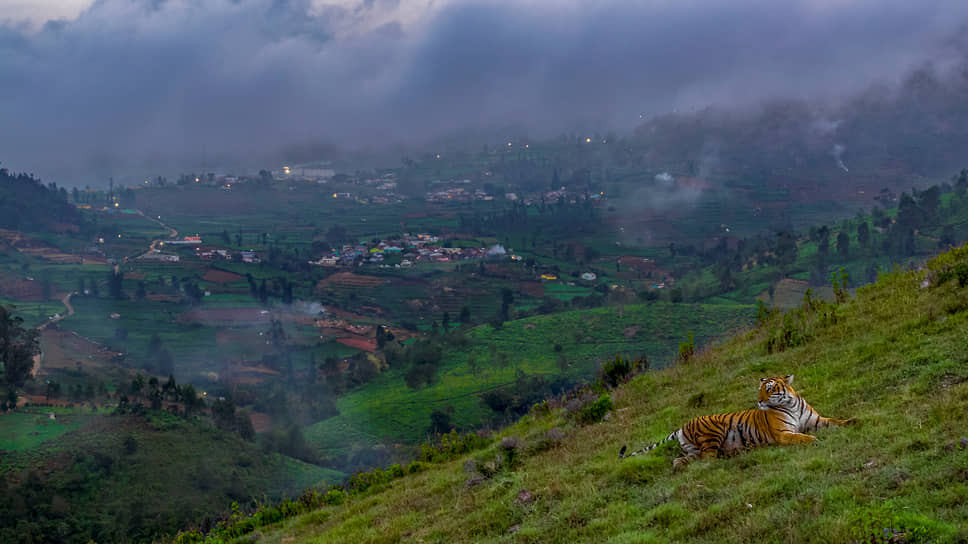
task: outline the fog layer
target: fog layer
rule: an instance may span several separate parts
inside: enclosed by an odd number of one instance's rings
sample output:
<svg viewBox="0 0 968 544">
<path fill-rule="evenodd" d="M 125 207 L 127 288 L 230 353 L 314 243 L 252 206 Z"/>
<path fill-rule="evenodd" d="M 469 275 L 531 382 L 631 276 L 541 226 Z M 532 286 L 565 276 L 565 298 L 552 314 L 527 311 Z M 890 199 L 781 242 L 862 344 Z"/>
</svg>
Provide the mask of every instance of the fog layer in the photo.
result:
<svg viewBox="0 0 968 544">
<path fill-rule="evenodd" d="M 68 184 L 125 170 L 230 165 L 276 160 L 281 149 L 324 143 L 357 148 L 415 144 L 460 129 L 516 125 L 537 136 L 579 126 L 623 130 L 654 114 L 708 106 L 744 106 L 775 97 L 833 100 L 876 83 L 892 83 L 929 59 L 942 67 L 961 53 L 952 41 L 968 16 L 968 3 L 956 0 L 808 0 L 562 1 L 367 0 L 359 2 L 324 2 L 303 0 L 98 0 L 75 18 L 30 25 L 0 14 L 0 160 L 9 168 L 26 170 Z"/>
</svg>

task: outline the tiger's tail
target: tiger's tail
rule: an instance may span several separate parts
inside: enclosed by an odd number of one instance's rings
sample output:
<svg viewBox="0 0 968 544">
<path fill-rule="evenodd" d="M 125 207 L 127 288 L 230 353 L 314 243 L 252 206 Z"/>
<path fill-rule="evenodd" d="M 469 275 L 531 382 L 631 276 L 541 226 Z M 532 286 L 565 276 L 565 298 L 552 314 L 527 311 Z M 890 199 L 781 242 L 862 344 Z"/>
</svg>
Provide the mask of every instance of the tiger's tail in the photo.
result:
<svg viewBox="0 0 968 544">
<path fill-rule="evenodd" d="M 681 429 L 677 429 L 661 441 L 652 444 L 636 451 L 626 454 L 627 446 L 622 447 L 618 455 L 619 459 L 640 455 L 648 452 L 660 446 L 665 443 L 673 440 L 677 440 Z"/>
</svg>

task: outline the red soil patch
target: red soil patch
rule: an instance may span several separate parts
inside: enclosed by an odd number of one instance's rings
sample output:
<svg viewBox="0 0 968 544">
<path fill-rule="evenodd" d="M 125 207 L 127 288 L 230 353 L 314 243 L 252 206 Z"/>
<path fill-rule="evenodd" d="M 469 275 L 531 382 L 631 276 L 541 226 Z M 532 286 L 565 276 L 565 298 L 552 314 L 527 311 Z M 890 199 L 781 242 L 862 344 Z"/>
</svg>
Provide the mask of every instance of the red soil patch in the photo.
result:
<svg viewBox="0 0 968 544">
<path fill-rule="evenodd" d="M 231 272 L 209 268 L 201 279 L 205 281 L 219 284 L 232 282 L 241 280 L 243 276 Z"/>
<path fill-rule="evenodd" d="M 181 298 L 175 295 L 161 294 L 155 293 L 153 294 L 148 294 L 145 298 L 150 301 L 157 302 L 180 302 Z"/>
<path fill-rule="evenodd" d="M 243 329 L 239 329 L 223 328 L 221 327 L 216 329 L 216 344 L 222 346 L 231 345 L 244 350 L 249 358 L 258 358 L 263 353 L 267 351 L 266 340 L 265 336 L 260 336 L 257 331 L 251 328 Z"/>
<path fill-rule="evenodd" d="M 653 273 L 661 271 L 661 270 L 652 259 L 646 259 L 636 256 L 623 256 L 619 258 L 620 266 L 632 268 L 638 271 L 646 273 L 652 272 Z"/>
<path fill-rule="evenodd" d="M 62 398 L 57 398 L 47 399 L 45 395 L 32 395 L 28 394 L 20 397 L 20 399 L 24 399 L 32 405 L 43 405 L 64 407 L 84 404 L 87 402 L 77 402 Z"/>
<path fill-rule="evenodd" d="M 250 419 L 256 433 L 264 433 L 272 429 L 272 418 L 267 414 L 259 412 L 250 412 Z"/>
<path fill-rule="evenodd" d="M 51 326 L 42 330 L 40 339 L 43 356 L 39 374 L 44 375 L 46 369 L 76 369 L 79 363 L 81 368 L 89 370 L 96 367 L 101 367 L 111 363 L 111 359 L 117 353 L 108 350 L 97 344 L 72 332 L 59 329 L 55 326 Z"/>
<path fill-rule="evenodd" d="M 42 240 L 28 236 L 18 231 L 0 229 L 0 239 L 7 245 L 25 254 L 42 258 L 49 261 L 60 263 L 84 263 L 86 260 L 84 256 L 65 253 Z"/>
<path fill-rule="evenodd" d="M 531 297 L 540 298 L 545 296 L 545 289 L 543 284 L 538 282 L 521 282 L 519 285 L 519 291 L 523 294 Z"/>
<path fill-rule="evenodd" d="M 623 334 L 625 338 L 634 338 L 643 327 L 640 325 L 635 325 L 624 328 Z"/>
<path fill-rule="evenodd" d="M 320 281 L 316 286 L 322 288 L 330 286 L 369 287 L 373 287 L 384 284 L 387 280 L 370 276 L 359 275 L 349 272 L 338 272 Z"/>
<path fill-rule="evenodd" d="M 343 338 L 338 338 L 336 341 L 344 345 L 358 349 L 371 352 L 376 351 L 377 347 L 376 341 L 357 337 L 347 337 Z"/>
<path fill-rule="evenodd" d="M 248 325 L 262 323 L 268 324 L 271 318 L 270 314 L 264 310 L 257 307 L 226 307 L 222 308 L 196 308 L 178 317 L 179 322 L 198 322 L 243 325 Z"/>
<path fill-rule="evenodd" d="M 26 302 L 38 302 L 43 300 L 42 294 L 43 290 L 41 281 L 31 281 L 26 279 L 4 274 L 0 276 L 0 297 Z"/>
<path fill-rule="evenodd" d="M 278 376 L 280 372 L 262 365 L 252 365 L 250 366 L 234 366 L 224 372 L 223 376 L 229 383 L 236 384 L 258 384 L 273 376 Z"/>
</svg>

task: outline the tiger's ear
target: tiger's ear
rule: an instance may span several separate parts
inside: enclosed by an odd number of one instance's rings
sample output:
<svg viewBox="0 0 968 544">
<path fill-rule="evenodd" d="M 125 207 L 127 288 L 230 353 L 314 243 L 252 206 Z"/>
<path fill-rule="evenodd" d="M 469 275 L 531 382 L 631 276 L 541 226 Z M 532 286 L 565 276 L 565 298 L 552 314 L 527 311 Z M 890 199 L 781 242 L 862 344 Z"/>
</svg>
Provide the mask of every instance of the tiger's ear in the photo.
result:
<svg viewBox="0 0 968 544">
<path fill-rule="evenodd" d="M 768 381 L 767 380 L 766 378 L 761 378 L 761 383 L 764 382 Z"/>
<path fill-rule="evenodd" d="M 788 386 L 793 384 L 794 375 L 791 374 L 791 375 L 786 376 L 785 380 Z"/>
</svg>

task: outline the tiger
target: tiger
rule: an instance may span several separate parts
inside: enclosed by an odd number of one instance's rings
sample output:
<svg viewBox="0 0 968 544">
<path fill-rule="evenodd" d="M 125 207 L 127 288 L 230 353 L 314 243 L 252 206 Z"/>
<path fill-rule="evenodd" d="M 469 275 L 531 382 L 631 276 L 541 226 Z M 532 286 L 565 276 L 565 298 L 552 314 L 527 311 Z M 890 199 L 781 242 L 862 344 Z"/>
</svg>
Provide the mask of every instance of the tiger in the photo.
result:
<svg viewBox="0 0 968 544">
<path fill-rule="evenodd" d="M 627 446 L 623 446 L 619 453 L 619 459 L 643 454 L 669 441 L 677 440 L 684 454 L 673 461 L 674 470 L 682 469 L 691 461 L 701 457 L 716 457 L 722 455 L 731 455 L 752 447 L 775 443 L 783 445 L 809 444 L 815 441 L 816 437 L 804 433 L 825 427 L 851 425 L 856 421 L 823 417 L 792 389 L 794 375 L 789 375 L 781 377 L 761 378 L 757 408 L 738 412 L 701 416 L 691 420 L 659 442 L 627 454 Z"/>
</svg>

